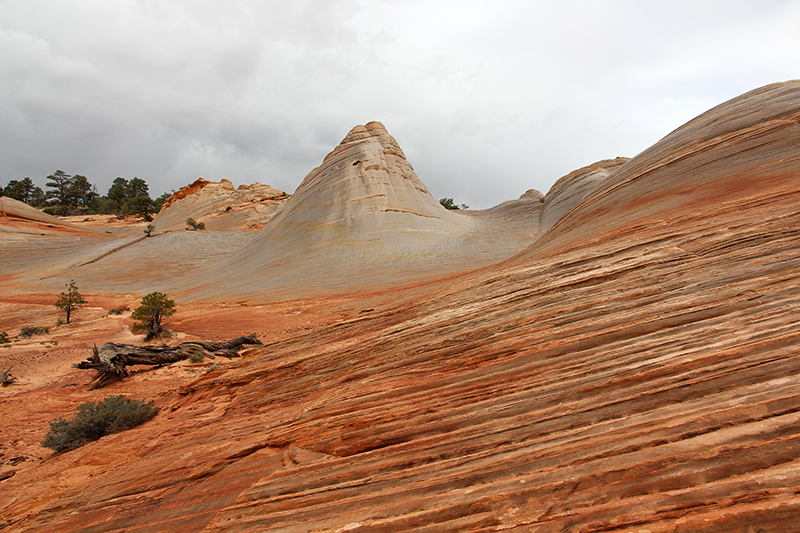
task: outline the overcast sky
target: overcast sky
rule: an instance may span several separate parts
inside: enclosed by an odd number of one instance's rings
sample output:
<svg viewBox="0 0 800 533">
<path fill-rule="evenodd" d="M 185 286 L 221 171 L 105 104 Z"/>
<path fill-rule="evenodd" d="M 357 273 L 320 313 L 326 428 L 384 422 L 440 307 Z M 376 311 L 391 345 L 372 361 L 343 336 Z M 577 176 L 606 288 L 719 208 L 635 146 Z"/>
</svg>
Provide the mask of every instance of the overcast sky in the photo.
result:
<svg viewBox="0 0 800 533">
<path fill-rule="evenodd" d="M 422 1 L 93 0 L 0 0 L 0 185 L 28 176 L 44 189 L 45 177 L 58 169 L 86 176 L 104 195 L 115 176 L 144 178 L 153 198 L 201 177 L 215 181 L 226 177 L 236 185 L 259 181 L 291 193 L 355 125 L 378 119 L 398 141 L 413 167 L 437 198 L 447 196 L 476 208 L 486 208 L 535 188 L 545 192 L 561 176 L 600 159 L 635 155 L 690 119 L 727 99 L 766 84 L 800 77 L 800 1 L 675 0 L 585 1 Z"/>
</svg>

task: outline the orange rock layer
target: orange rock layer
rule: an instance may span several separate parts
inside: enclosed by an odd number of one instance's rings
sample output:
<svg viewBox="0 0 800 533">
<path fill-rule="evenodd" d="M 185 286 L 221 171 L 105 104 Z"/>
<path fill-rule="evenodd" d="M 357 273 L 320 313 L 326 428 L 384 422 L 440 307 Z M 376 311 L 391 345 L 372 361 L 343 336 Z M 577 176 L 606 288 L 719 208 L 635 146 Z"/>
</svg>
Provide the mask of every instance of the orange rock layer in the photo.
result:
<svg viewBox="0 0 800 533">
<path fill-rule="evenodd" d="M 389 293 L 349 319 L 253 350 L 238 363 L 210 372 L 182 390 L 157 399 L 162 413 L 146 425 L 46 459 L 43 463 L 2 482 L 2 522 L 12 531 L 157 532 L 353 531 L 714 532 L 795 532 L 800 530 L 800 204 L 800 82 L 769 86 L 714 109 L 616 170 L 526 251 L 503 263 L 442 283 Z"/>
</svg>

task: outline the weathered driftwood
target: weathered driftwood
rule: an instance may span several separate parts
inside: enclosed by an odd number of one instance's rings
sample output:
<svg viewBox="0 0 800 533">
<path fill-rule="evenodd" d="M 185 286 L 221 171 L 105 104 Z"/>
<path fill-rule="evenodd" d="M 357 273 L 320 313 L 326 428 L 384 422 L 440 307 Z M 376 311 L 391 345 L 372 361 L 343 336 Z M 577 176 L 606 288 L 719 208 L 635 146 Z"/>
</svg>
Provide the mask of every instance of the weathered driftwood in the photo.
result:
<svg viewBox="0 0 800 533">
<path fill-rule="evenodd" d="M 190 358 L 195 354 L 205 357 L 223 356 L 228 357 L 239 357 L 239 351 L 246 345 L 262 345 L 254 334 L 222 342 L 196 341 L 185 342 L 174 346 L 163 345 L 149 346 L 140 346 L 110 343 L 103 344 L 99 349 L 95 346 L 91 357 L 72 366 L 81 369 L 95 369 L 98 373 L 91 381 L 96 382 L 89 390 L 100 388 L 116 378 L 121 379 L 130 375 L 126 367 L 134 365 L 162 365 Z"/>
<path fill-rule="evenodd" d="M 16 379 L 15 377 L 10 375 L 10 371 L 12 367 L 10 367 L 4 372 L 0 373 L 0 383 L 4 387 L 12 384 Z"/>
</svg>

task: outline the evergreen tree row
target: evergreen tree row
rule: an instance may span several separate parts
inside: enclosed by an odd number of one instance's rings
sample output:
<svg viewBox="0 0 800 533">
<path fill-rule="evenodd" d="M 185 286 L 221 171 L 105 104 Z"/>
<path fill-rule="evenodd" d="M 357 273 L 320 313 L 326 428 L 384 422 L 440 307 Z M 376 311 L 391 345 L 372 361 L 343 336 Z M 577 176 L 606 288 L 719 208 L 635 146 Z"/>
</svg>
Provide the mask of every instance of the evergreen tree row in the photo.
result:
<svg viewBox="0 0 800 533">
<path fill-rule="evenodd" d="M 116 178 L 104 197 L 98 193 L 95 185 L 91 184 L 85 176 L 67 174 L 60 169 L 47 177 L 46 191 L 35 185 L 29 177 L 19 180 L 12 180 L 4 187 L 0 187 L 0 194 L 20 201 L 54 215 L 63 215 L 102 214 L 123 216 L 138 215 L 150 220 L 153 213 L 157 213 L 170 193 L 166 193 L 154 200 L 150 197 L 147 182 L 136 177 L 130 180 L 119 177 Z"/>
</svg>

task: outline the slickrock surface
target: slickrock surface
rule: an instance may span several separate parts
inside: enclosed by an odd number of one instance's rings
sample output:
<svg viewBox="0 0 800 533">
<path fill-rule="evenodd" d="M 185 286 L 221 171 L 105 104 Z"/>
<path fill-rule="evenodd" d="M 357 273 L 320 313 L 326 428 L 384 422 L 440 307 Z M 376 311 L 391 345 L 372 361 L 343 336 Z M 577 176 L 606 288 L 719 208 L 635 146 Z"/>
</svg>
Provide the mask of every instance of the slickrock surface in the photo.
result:
<svg viewBox="0 0 800 533">
<path fill-rule="evenodd" d="M 513 258 L 475 272 L 371 296 L 368 307 L 342 301 L 340 320 L 252 350 L 246 356 L 154 397 L 162 412 L 148 423 L 18 471 L 0 483 L 0 522 L 10 531 L 156 532 L 445 531 L 792 533 L 800 530 L 800 171 L 800 81 L 758 89 L 708 112 L 610 173 L 531 246 Z M 100 393 L 56 388 L 20 393 L 5 408 L 37 402 L 50 413 L 68 413 L 79 402 L 125 391 L 135 396 L 134 381 Z M 43 415 L 15 413 L 13 431 L 19 440 L 41 438 L 46 428 L 34 429 Z"/>
<path fill-rule="evenodd" d="M 0 231 L 5 239 L 14 237 L 5 234 L 23 235 L 32 234 L 36 235 L 51 234 L 60 231 L 70 230 L 80 233 L 86 233 L 92 230 L 63 220 L 43 212 L 15 199 L 0 195 Z"/>
<path fill-rule="evenodd" d="M 189 300 L 218 299 L 233 295 L 252 300 L 315 296 L 326 293 L 371 290 L 404 281 L 477 268 L 511 256 L 532 243 L 539 227 L 542 204 L 537 195 L 528 195 L 485 211 L 466 213 L 444 209 L 417 176 L 397 143 L 380 123 L 373 122 L 353 128 L 337 148 L 326 157 L 321 166 L 310 173 L 285 205 L 243 249 L 214 270 L 203 273 L 202 282 L 190 281 L 201 288 L 180 295 Z"/>
<path fill-rule="evenodd" d="M 613 160 L 601 161 L 574 171 L 558 180 L 551 188 L 543 200 L 544 206 L 541 218 L 541 224 L 539 232 L 543 234 L 562 218 L 566 212 L 577 204 L 593 190 L 596 186 L 604 181 L 609 175 L 623 164 L 628 161 L 628 158 L 617 158 Z"/>
<path fill-rule="evenodd" d="M 530 191 L 519 198 L 482 211 L 449 211 L 443 208 L 413 171 L 399 146 L 380 123 L 375 122 L 354 128 L 318 169 L 312 171 L 291 197 L 260 183 L 235 189 L 226 179 L 218 184 L 201 179 L 182 189 L 167 201 L 153 222 L 157 231 L 148 239 L 139 234 L 121 236 L 116 242 L 103 246 L 86 246 L 77 250 L 65 239 L 63 254 L 55 250 L 44 271 L 35 268 L 18 275 L 16 282 L 33 290 L 54 289 L 66 279 L 74 279 L 82 289 L 100 292 L 144 293 L 156 290 L 169 292 L 185 302 L 229 301 L 259 303 L 334 294 L 343 295 L 376 293 L 409 282 L 429 283 L 431 279 L 480 268 L 511 256 L 533 243 L 539 234 L 544 199 L 539 191 Z M 188 216 L 205 223 L 209 231 L 183 232 Z M 582 195 L 573 194 L 559 205 L 574 205 Z M 16 247 L 14 253 L 28 261 L 25 249 Z M 269 221 L 251 240 L 253 227 Z M 57 249 L 59 242 L 47 243 Z"/>
<path fill-rule="evenodd" d="M 260 228 L 280 209 L 288 198 L 286 193 L 265 184 L 256 183 L 235 188 L 229 180 L 223 179 L 219 182 L 211 182 L 200 178 L 190 185 L 183 187 L 167 200 L 153 222 L 157 232 L 183 230 L 186 226 L 185 222 L 188 217 L 205 224 L 207 230 L 227 230 Z"/>
</svg>

